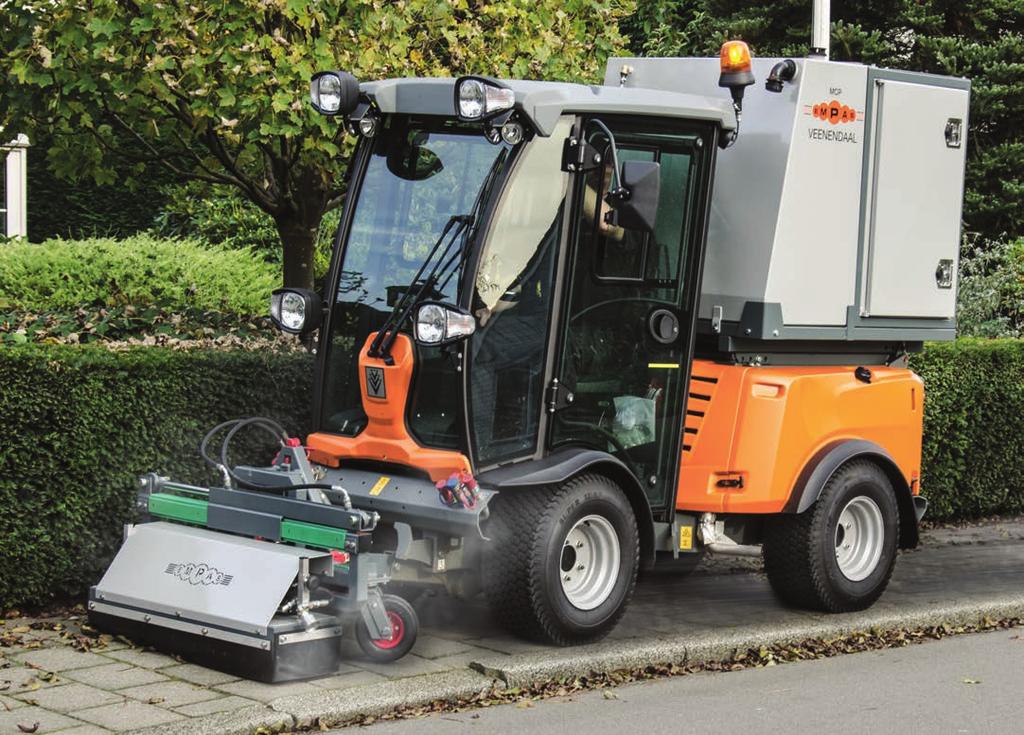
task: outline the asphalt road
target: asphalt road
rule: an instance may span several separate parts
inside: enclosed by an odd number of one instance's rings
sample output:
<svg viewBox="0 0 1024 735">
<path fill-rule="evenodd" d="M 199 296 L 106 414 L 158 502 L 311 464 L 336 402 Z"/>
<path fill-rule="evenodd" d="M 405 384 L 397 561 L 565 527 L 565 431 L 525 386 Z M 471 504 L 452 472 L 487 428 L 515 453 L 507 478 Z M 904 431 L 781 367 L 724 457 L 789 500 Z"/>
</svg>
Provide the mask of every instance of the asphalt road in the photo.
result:
<svg viewBox="0 0 1024 735">
<path fill-rule="evenodd" d="M 529 707 L 517 704 L 373 725 L 367 731 L 372 735 L 435 735 L 526 732 L 538 735 L 597 735 L 601 733 L 758 733 L 889 733 L 938 735 L 944 733 L 1024 733 L 1024 629 L 959 636 L 898 649 L 852 654 L 826 659 L 725 673 L 706 673 L 637 684 L 565 698 L 536 701 Z"/>
</svg>

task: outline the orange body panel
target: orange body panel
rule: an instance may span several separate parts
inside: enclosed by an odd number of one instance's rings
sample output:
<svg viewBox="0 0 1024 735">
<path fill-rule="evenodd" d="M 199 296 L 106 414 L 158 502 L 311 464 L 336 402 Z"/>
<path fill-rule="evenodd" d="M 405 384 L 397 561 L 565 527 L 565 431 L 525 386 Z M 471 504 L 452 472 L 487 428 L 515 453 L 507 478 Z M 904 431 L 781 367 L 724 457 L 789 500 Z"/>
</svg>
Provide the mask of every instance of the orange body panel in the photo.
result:
<svg viewBox="0 0 1024 735">
<path fill-rule="evenodd" d="M 915 494 L 919 493 L 923 408 L 923 382 L 908 369 L 872 367 L 870 384 L 856 379 L 853 366 L 750 367 L 694 361 L 685 425 L 683 456 L 676 505 L 679 510 L 725 513 L 773 513 L 782 511 L 803 468 L 821 448 L 837 439 L 860 439 L 874 442 L 888 451 Z"/>
<path fill-rule="evenodd" d="M 378 460 L 417 468 L 426 471 L 434 481 L 447 479 L 454 471 L 470 471 L 469 459 L 459 452 L 426 448 L 421 446 L 409 435 L 405 421 L 414 364 L 413 342 L 406 335 L 399 334 L 391 350 L 394 365 L 387 365 L 383 359 L 369 357 L 367 353 L 376 333 L 369 335 L 360 353 L 359 370 L 362 404 L 368 420 L 367 426 L 355 437 L 318 433 L 309 436 L 306 443 L 311 461 L 336 468 L 345 459 Z M 386 398 L 369 397 L 366 382 L 366 370 L 367 366 L 381 368 L 384 372 Z"/>
</svg>

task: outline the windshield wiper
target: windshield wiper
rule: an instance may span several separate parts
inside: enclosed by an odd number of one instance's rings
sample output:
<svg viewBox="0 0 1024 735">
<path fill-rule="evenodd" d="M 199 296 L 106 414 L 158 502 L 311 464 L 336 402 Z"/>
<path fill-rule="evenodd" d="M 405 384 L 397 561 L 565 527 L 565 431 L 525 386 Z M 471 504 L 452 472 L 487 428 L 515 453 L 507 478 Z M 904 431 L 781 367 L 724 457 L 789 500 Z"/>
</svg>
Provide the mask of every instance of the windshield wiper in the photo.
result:
<svg viewBox="0 0 1024 735">
<path fill-rule="evenodd" d="M 441 276 L 447 274 L 439 291 L 443 292 L 455 271 L 451 267 L 456 264 L 462 269 L 469 253 L 467 243 L 471 229 L 479 219 L 480 213 L 507 155 L 507 151 L 503 150 L 496 156 L 480 189 L 470 213 L 450 216 L 437 240 L 385 323 L 378 332 L 367 353 L 369 357 L 382 358 L 390 366 L 394 362 L 390 352 L 401 326 L 410 315 L 425 293 L 432 293 Z M 434 266 L 418 288 L 416 286 L 427 267 L 433 260 Z M 447 238 L 447 242 L 440 257 L 434 261 L 435 256 Z M 453 254 L 449 252 L 456 242 L 460 244 Z"/>
<path fill-rule="evenodd" d="M 450 251 L 455 243 L 461 241 L 461 236 L 473 221 L 473 214 L 457 214 L 449 217 L 440 235 L 412 280 L 409 288 L 405 290 L 385 323 L 378 331 L 367 353 L 369 357 L 383 358 L 386 364 L 390 365 L 394 362 L 390 352 L 400 328 L 425 293 L 432 292 L 437 282 L 439 273 L 446 271 L 461 254 L 458 250 L 450 256 Z M 416 287 L 427 268 L 433 262 L 433 266 L 418 288 Z M 439 258 L 434 259 L 443 244 L 444 248 Z"/>
</svg>

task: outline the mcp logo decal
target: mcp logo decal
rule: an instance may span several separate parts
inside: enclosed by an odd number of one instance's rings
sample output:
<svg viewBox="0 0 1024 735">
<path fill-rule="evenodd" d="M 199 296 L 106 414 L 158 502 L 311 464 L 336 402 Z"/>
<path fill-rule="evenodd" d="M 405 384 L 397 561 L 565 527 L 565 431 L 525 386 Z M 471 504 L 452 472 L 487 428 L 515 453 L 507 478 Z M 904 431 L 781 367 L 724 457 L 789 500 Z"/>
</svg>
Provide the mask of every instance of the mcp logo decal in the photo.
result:
<svg viewBox="0 0 1024 735">
<path fill-rule="evenodd" d="M 828 122 L 834 125 L 842 123 L 846 123 L 855 122 L 858 118 L 858 112 L 854 109 L 842 103 L 835 99 L 830 102 L 823 102 L 812 107 L 811 114 L 816 118 Z"/>
<path fill-rule="evenodd" d="M 192 585 L 217 585 L 228 586 L 233 579 L 233 575 L 224 574 L 217 569 L 204 563 L 169 563 L 165 569 L 165 573 Z"/>
</svg>

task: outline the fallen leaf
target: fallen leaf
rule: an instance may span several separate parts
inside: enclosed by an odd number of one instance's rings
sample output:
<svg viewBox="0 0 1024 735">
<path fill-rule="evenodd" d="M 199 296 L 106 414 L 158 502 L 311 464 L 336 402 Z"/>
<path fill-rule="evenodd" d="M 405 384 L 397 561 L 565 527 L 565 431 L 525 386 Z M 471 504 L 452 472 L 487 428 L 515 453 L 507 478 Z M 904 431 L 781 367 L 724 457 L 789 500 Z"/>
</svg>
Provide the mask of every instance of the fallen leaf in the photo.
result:
<svg viewBox="0 0 1024 735">
<path fill-rule="evenodd" d="M 24 733 L 34 733 L 39 729 L 40 722 L 37 721 L 31 724 L 24 723 L 18 722 L 17 726 L 20 731 Z"/>
<path fill-rule="evenodd" d="M 516 704 L 517 708 L 523 709 L 532 708 L 534 707 L 532 700 L 523 700 Z"/>
<path fill-rule="evenodd" d="M 606 689 L 602 693 L 603 698 L 607 700 L 615 700 L 619 699 L 618 695 L 614 692 Z"/>
<path fill-rule="evenodd" d="M 37 700 L 30 698 L 23 698 L 22 701 L 27 704 L 31 706 L 39 706 L 39 702 Z"/>
<path fill-rule="evenodd" d="M 979 680 L 971 678 L 964 678 L 963 683 L 971 685 L 974 685 L 982 683 L 981 680 Z"/>
<path fill-rule="evenodd" d="M 31 631 L 30 627 L 26 625 L 23 625 L 12 628 L 10 632 L 17 634 L 22 634 L 27 633 Z"/>
<path fill-rule="evenodd" d="M 147 704 L 159 704 L 165 701 L 165 698 L 161 697 L 152 697 L 147 700 Z"/>
</svg>

